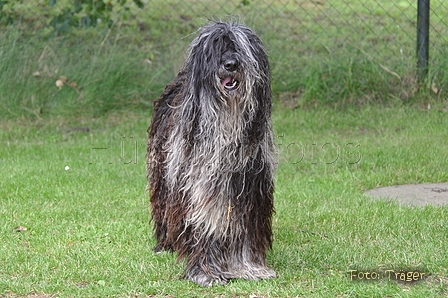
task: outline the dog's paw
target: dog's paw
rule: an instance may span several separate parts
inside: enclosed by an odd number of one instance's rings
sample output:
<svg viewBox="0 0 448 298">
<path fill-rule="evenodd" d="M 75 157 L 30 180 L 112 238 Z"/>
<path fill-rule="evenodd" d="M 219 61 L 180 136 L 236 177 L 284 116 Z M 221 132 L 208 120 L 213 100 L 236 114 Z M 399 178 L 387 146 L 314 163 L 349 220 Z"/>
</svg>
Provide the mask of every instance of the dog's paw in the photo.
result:
<svg viewBox="0 0 448 298">
<path fill-rule="evenodd" d="M 267 267 L 261 268 L 260 268 L 254 271 L 253 275 L 260 279 L 266 279 L 275 278 L 277 277 L 276 273 L 273 269 Z"/>
<path fill-rule="evenodd" d="M 256 280 L 265 279 L 276 278 L 276 272 L 270 268 L 263 266 L 249 266 L 251 267 L 241 268 L 234 268 L 232 272 L 234 277 L 236 278 L 240 278 L 248 280 Z"/>
<path fill-rule="evenodd" d="M 186 272 L 184 278 L 190 281 L 200 285 L 204 287 L 208 287 L 218 285 L 224 285 L 228 283 L 229 279 L 222 276 L 214 276 L 208 275 L 203 271 L 200 269 L 195 268 Z"/>
</svg>

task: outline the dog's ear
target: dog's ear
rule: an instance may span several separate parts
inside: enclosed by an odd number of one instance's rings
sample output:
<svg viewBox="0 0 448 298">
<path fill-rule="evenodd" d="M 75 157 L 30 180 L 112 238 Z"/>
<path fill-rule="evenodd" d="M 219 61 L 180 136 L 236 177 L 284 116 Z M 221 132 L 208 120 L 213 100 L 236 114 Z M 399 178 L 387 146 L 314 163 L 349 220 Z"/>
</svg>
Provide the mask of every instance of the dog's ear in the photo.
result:
<svg viewBox="0 0 448 298">
<path fill-rule="evenodd" d="M 188 77 L 188 85 L 192 87 L 187 91 L 195 92 L 192 94 L 196 99 L 200 97 L 199 92 L 208 86 L 212 85 L 213 71 L 215 67 L 216 62 L 211 58 L 211 54 L 209 50 L 204 49 L 203 41 L 199 41 L 199 43 L 195 45 L 191 48 L 189 57 L 188 58 L 187 65 L 190 69 L 186 71 L 192 75 Z"/>
<path fill-rule="evenodd" d="M 253 139 L 250 141 L 257 142 L 262 141 L 269 128 L 272 104 L 271 77 L 268 56 L 261 40 L 250 28 L 243 28 L 246 30 L 245 34 L 248 39 L 249 45 L 252 55 L 256 60 L 253 66 L 257 74 L 253 90 L 253 95 L 258 106 L 256 114 L 251 126 L 249 136 Z"/>
</svg>

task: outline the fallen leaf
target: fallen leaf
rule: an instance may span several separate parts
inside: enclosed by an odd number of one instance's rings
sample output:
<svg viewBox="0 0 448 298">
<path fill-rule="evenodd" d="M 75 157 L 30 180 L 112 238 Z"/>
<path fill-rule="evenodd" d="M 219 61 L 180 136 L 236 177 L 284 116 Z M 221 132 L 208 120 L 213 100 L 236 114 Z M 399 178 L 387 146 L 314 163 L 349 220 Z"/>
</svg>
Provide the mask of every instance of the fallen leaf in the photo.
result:
<svg viewBox="0 0 448 298">
<path fill-rule="evenodd" d="M 23 226 L 18 226 L 14 228 L 13 231 L 16 232 L 22 232 L 27 231 L 27 228 Z"/>
<path fill-rule="evenodd" d="M 434 82 L 433 84 L 432 82 L 431 86 L 431 90 L 436 94 L 438 94 L 439 90 Z"/>
<path fill-rule="evenodd" d="M 61 89 L 62 89 L 62 88 L 64 84 L 64 83 L 61 79 L 57 79 L 55 83 L 58 88 Z"/>
</svg>

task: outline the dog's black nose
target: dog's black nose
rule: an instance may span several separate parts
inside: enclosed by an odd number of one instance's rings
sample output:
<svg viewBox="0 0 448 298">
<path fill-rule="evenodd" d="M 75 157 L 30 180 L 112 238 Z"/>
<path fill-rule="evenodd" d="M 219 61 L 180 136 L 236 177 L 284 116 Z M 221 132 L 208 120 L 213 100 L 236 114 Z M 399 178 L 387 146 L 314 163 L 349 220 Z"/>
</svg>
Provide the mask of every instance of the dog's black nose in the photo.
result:
<svg viewBox="0 0 448 298">
<path fill-rule="evenodd" d="M 236 60 L 234 59 L 229 59 L 224 62 L 224 67 L 227 71 L 232 72 L 236 70 L 238 66 L 238 64 Z"/>
</svg>

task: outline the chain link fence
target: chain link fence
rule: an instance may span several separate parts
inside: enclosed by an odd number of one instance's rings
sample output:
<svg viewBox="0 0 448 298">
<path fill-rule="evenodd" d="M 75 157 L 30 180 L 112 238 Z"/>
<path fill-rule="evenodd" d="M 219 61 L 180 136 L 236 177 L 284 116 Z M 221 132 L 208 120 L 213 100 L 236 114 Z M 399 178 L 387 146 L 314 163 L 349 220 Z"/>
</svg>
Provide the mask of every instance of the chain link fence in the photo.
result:
<svg viewBox="0 0 448 298">
<path fill-rule="evenodd" d="M 357 51 L 391 68 L 403 63 L 412 69 L 416 64 L 417 0 L 390 1 L 386 0 L 275 0 L 249 1 L 234 0 L 230 1 L 188 1 L 168 0 L 162 5 L 156 2 L 148 1 L 146 5 L 147 18 L 153 18 L 155 14 L 160 17 L 171 17 L 173 11 L 178 12 L 179 21 L 186 27 L 196 28 L 198 24 L 205 22 L 207 18 L 222 18 L 228 15 L 234 16 L 256 29 L 259 34 L 272 43 L 267 46 L 272 47 L 280 44 L 285 56 L 300 56 L 307 60 L 309 56 L 335 54 L 349 50 Z M 435 59 L 446 54 L 448 39 L 448 3 L 443 0 L 431 0 L 430 48 L 431 56 Z M 166 44 L 173 43 L 178 36 L 170 36 L 169 27 L 166 33 Z"/>
<path fill-rule="evenodd" d="M 189 0 L 142 0 L 143 8 L 139 7 L 129 0 L 126 6 L 120 6 L 113 1 L 100 1 L 111 6 L 112 15 L 121 25 L 130 27 L 136 34 L 142 36 L 140 42 L 148 45 L 144 50 L 163 57 L 165 64 L 172 64 L 170 72 L 176 72 L 182 63 L 187 46 L 194 37 L 197 29 L 211 19 L 231 19 L 240 21 L 255 29 L 265 43 L 270 55 L 274 78 L 281 86 L 283 82 L 289 89 L 288 77 L 311 63 L 342 57 L 361 57 L 376 64 L 387 74 L 401 78 L 415 74 L 416 67 L 417 13 L 417 0 L 392 1 L 388 0 Z M 54 30 L 51 25 L 56 16 L 64 16 L 66 6 L 74 1 L 57 1 L 53 7 L 49 7 L 48 1 L 37 1 L 33 4 L 29 1 L 0 1 L 9 4 L 0 8 L 0 13 L 4 14 L 0 20 L 13 16 L 29 26 L 36 33 Z M 437 75 L 446 77 L 445 68 L 437 65 L 446 65 L 446 57 L 448 45 L 448 2 L 444 0 L 431 0 L 430 53 L 429 67 L 437 68 Z M 347 58 L 347 63 L 356 63 L 356 59 Z"/>
<path fill-rule="evenodd" d="M 350 72 L 358 60 L 368 61 L 376 65 L 384 77 L 393 77 L 384 80 L 388 82 L 395 80 L 391 93 L 402 99 L 408 98 L 416 92 L 417 42 L 417 0 L 403 0 L 399 1 L 381 0 L 258 0 L 250 1 L 233 0 L 223 1 L 190 1 L 168 0 L 162 5 L 149 1 L 146 7 L 147 18 L 159 17 L 172 21 L 172 12 L 176 12 L 178 26 L 185 29 L 181 35 L 171 34 L 172 28 L 165 28 L 166 35 L 164 41 L 160 46 L 164 48 L 176 42 L 179 47 L 179 40 L 189 42 L 193 36 L 188 35 L 209 18 L 218 19 L 234 16 L 255 29 L 267 46 L 273 68 L 273 79 L 277 84 L 275 89 L 286 91 L 297 90 L 294 96 L 303 94 L 304 84 L 292 76 L 308 76 L 300 70 L 308 68 L 310 63 L 318 63 L 322 61 L 343 59 L 347 66 L 343 71 Z M 448 3 L 443 0 L 432 0 L 430 15 L 430 41 L 429 62 L 431 81 L 442 78 L 446 83 L 446 73 L 448 41 Z M 344 96 L 344 92 L 332 91 L 329 96 Z M 357 75 L 369 75 L 358 71 L 353 71 L 354 81 Z M 355 88 L 362 84 L 374 86 L 375 82 L 360 82 Z M 319 79 L 327 79 L 327 75 L 320 75 Z M 186 44 L 177 48 L 185 50 Z M 331 75 L 332 69 L 324 71 Z M 329 84 L 338 85 L 337 81 Z M 441 89 L 434 87 L 437 92 Z"/>
</svg>

